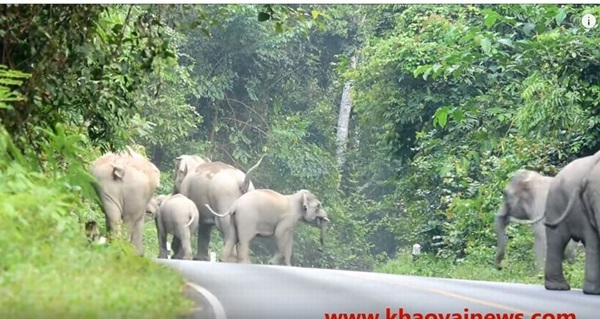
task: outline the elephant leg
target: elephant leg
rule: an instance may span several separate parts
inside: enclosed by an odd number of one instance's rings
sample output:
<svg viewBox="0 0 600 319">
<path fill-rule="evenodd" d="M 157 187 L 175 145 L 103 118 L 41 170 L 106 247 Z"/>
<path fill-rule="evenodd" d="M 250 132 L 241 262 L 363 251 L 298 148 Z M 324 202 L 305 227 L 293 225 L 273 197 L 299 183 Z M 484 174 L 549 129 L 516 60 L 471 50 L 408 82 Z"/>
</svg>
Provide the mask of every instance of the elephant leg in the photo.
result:
<svg viewBox="0 0 600 319">
<path fill-rule="evenodd" d="M 197 260 L 209 261 L 208 248 L 210 243 L 210 239 L 213 226 L 212 224 L 200 223 L 198 228 L 197 249 L 197 254 L 193 259 Z"/>
<path fill-rule="evenodd" d="M 283 259 L 283 264 L 287 266 L 291 266 L 291 259 L 293 244 L 293 230 L 287 227 L 285 228 L 277 228 L 275 232 L 277 243 L 278 253 Z"/>
<path fill-rule="evenodd" d="M 103 211 L 104 211 L 107 231 L 107 235 L 109 239 L 118 238 L 121 236 L 121 231 L 122 217 L 120 209 L 115 205 L 111 202 L 107 201 L 103 201 Z"/>
<path fill-rule="evenodd" d="M 138 255 L 143 256 L 144 254 L 143 237 L 144 223 L 143 214 L 141 218 L 136 221 L 134 221 L 130 227 L 131 237 L 131 242 L 134 246 Z"/>
<path fill-rule="evenodd" d="M 586 236 L 585 247 L 585 269 L 583 289 L 582 288 L 584 294 L 595 295 L 600 295 L 600 239 L 595 230 L 590 227 L 588 227 L 590 235 Z"/>
<path fill-rule="evenodd" d="M 570 235 L 565 225 L 561 225 L 558 227 L 553 229 L 547 228 L 546 231 L 547 239 L 545 277 L 545 288 L 548 290 L 570 290 L 570 286 L 564 277 L 563 264 L 565 247 L 570 239 Z"/>
<path fill-rule="evenodd" d="M 250 241 L 248 240 L 243 240 L 241 238 L 238 244 L 238 262 L 244 264 L 251 264 L 250 255 Z"/>
<path fill-rule="evenodd" d="M 250 245 L 255 235 L 255 234 L 251 232 L 247 229 L 242 228 L 238 230 L 238 234 L 237 255 L 238 263 L 251 264 L 250 255 Z M 250 227 L 255 227 L 253 226 L 247 226 Z"/>
<path fill-rule="evenodd" d="M 219 226 L 222 231 L 224 244 L 222 252 L 221 261 L 224 262 L 237 262 L 237 253 L 235 245 L 237 241 L 237 236 L 234 228 L 232 222 L 231 216 L 227 216 L 218 220 Z"/>
<path fill-rule="evenodd" d="M 269 264 L 274 265 L 278 265 L 282 264 L 283 256 L 280 252 L 278 247 L 278 249 L 274 256 L 269 260 Z"/>
<path fill-rule="evenodd" d="M 171 248 L 173 252 L 172 255 L 172 259 L 181 259 L 183 255 L 182 248 L 182 244 L 180 240 L 177 236 L 174 235 L 172 241 Z"/>
<path fill-rule="evenodd" d="M 543 224 L 541 227 L 536 227 L 534 230 L 534 246 L 535 264 L 534 273 L 536 274 L 540 272 L 543 268 L 546 256 L 546 245 L 547 247 L 545 232 Z"/>
<path fill-rule="evenodd" d="M 157 218 L 155 221 L 157 229 L 158 242 L 159 246 L 159 253 L 158 258 L 165 259 L 168 257 L 168 251 L 166 246 L 167 240 L 167 235 L 166 231 L 165 231 L 161 221 Z"/>
<path fill-rule="evenodd" d="M 191 233 L 189 228 L 182 225 L 180 230 L 178 232 L 178 236 L 181 244 L 182 256 L 183 254 L 182 259 L 187 260 L 191 260 L 193 259 L 193 255 L 191 243 Z"/>
</svg>

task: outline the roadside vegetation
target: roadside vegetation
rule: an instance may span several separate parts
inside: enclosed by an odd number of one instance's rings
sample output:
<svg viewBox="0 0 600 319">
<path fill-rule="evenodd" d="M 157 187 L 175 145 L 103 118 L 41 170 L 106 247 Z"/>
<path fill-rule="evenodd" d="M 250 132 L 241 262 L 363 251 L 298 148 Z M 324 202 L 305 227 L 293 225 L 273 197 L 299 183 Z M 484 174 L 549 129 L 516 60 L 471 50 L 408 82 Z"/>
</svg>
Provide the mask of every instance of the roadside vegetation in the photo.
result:
<svg viewBox="0 0 600 319">
<path fill-rule="evenodd" d="M 0 313 L 2 317 L 169 318 L 186 312 L 193 305 L 181 294 L 184 282 L 175 272 L 134 254 L 130 245 L 118 241 L 106 246 L 90 246 L 85 239 L 83 223 L 94 218 L 104 231 L 104 219 L 89 183 L 88 164 L 102 153 L 130 146 L 149 157 L 162 172 L 159 194 L 171 192 L 173 159 L 181 154 L 199 154 L 248 170 L 263 154 L 267 155 L 253 178 L 254 186 L 289 193 L 305 188 L 319 195 L 332 221 L 325 252 L 319 252 L 318 229 L 301 225 L 296 232 L 293 261 L 297 266 L 376 271 L 403 274 L 541 284 L 543 278 L 533 275 L 532 235 L 528 226 L 511 224 L 504 271 L 493 268 L 496 240 L 492 222 L 501 201 L 502 189 L 515 170 L 523 168 L 551 176 L 572 160 L 600 150 L 600 48 L 600 29 L 585 30 L 579 21 L 584 13 L 600 14 L 600 6 L 578 5 L 391 5 L 329 5 L 311 6 L 215 5 L 2 5 L 0 75 L 0 208 L 1 234 Z M 252 248 L 255 263 L 266 262 L 274 252 L 274 242 L 257 239 Z M 148 218 L 145 233 L 146 257 L 158 255 L 155 223 Z M 574 264 L 565 266 L 572 287 L 581 287 L 583 276 L 583 252 Z M 409 249 L 417 242 L 422 246 L 422 256 L 413 263 Z M 210 249 L 218 254 L 223 242 L 215 229 Z M 348 134 L 335 134 L 346 127 Z"/>
</svg>

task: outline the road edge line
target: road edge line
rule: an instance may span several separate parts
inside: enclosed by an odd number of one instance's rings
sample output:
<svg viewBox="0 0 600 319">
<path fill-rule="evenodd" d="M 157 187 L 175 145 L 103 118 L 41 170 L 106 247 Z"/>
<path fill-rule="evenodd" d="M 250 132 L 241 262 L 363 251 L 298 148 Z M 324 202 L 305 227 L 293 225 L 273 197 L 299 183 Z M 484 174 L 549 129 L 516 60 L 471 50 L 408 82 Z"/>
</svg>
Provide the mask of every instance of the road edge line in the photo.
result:
<svg viewBox="0 0 600 319">
<path fill-rule="evenodd" d="M 210 292 L 206 289 L 194 283 L 188 281 L 186 284 L 204 297 L 208 302 L 213 309 L 215 315 L 215 319 L 227 319 L 227 317 L 224 308 L 216 296 Z"/>
</svg>

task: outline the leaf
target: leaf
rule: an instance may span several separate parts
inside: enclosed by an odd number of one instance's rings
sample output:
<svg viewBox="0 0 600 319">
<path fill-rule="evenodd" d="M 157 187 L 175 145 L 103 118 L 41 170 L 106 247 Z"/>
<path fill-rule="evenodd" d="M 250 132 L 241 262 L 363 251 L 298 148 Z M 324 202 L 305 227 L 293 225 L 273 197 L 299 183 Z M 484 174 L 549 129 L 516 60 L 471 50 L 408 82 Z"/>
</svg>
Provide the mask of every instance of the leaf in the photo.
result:
<svg viewBox="0 0 600 319">
<path fill-rule="evenodd" d="M 452 116 L 455 120 L 457 122 L 461 122 L 464 117 L 464 112 L 462 110 L 458 109 L 457 109 L 453 111 Z"/>
<path fill-rule="evenodd" d="M 503 39 L 499 39 L 498 42 L 505 45 L 510 47 L 514 47 L 514 45 L 512 41 L 510 39 L 502 38 Z"/>
<path fill-rule="evenodd" d="M 532 30 L 535 28 L 535 24 L 531 23 L 526 23 L 523 28 L 523 32 L 527 35 L 529 36 L 530 35 Z"/>
<path fill-rule="evenodd" d="M 559 25 L 563 22 L 566 17 L 567 14 L 565 8 L 562 8 L 558 10 L 558 12 L 555 17 L 556 23 Z"/>
<path fill-rule="evenodd" d="M 489 54 L 491 50 L 491 41 L 487 38 L 483 37 L 481 40 L 480 44 L 484 53 Z"/>
<path fill-rule="evenodd" d="M 445 107 L 437 110 L 434 116 L 434 123 L 436 123 L 437 122 L 442 128 L 446 126 L 448 116 L 447 109 L 447 107 Z"/>
<path fill-rule="evenodd" d="M 413 76 L 416 77 L 421 74 L 427 72 L 427 73 L 431 70 L 432 66 L 430 65 L 422 65 L 418 67 L 413 71 Z"/>
<path fill-rule="evenodd" d="M 267 13 L 263 12 L 259 12 L 258 15 L 258 21 L 261 22 L 269 20 L 272 17 Z"/>
<path fill-rule="evenodd" d="M 487 10 L 484 18 L 484 22 L 486 26 L 486 27 L 490 28 L 495 24 L 497 20 L 500 16 L 497 12 L 491 10 Z"/>
<path fill-rule="evenodd" d="M 314 10 L 311 11 L 312 17 L 314 19 L 316 19 L 320 14 L 318 11 Z"/>
</svg>

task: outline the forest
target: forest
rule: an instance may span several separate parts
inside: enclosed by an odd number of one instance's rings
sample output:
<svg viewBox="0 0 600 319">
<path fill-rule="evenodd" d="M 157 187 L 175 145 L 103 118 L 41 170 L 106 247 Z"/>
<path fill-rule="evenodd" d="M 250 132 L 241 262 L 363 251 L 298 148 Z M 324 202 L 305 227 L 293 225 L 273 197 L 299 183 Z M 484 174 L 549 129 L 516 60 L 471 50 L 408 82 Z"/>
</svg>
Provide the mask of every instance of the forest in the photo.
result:
<svg viewBox="0 0 600 319">
<path fill-rule="evenodd" d="M 296 266 L 542 284 L 544 275 L 533 276 L 533 235 L 529 226 L 511 223 L 506 230 L 509 237 L 504 270 L 494 268 L 496 241 L 493 220 L 502 202 L 502 191 L 516 170 L 527 169 L 552 177 L 570 161 L 600 151 L 600 31 L 582 27 L 581 18 L 586 12 L 600 16 L 600 7 L 589 5 L 135 5 L 1 5 L 0 50 L 0 217 L 2 224 L 0 272 L 0 311 L 3 317 L 17 318 L 38 315 L 95 318 L 132 316 L 166 318 L 192 307 L 181 295 L 182 280 L 177 273 L 158 266 L 152 259 L 158 254 L 156 227 L 148 218 L 144 235 L 147 258 L 139 259 L 128 243 L 116 241 L 104 246 L 88 246 L 82 222 L 96 219 L 104 232 L 104 217 L 95 199 L 88 164 L 104 153 L 130 147 L 147 156 L 161 171 L 160 195 L 172 192 L 174 159 L 183 154 L 197 154 L 247 170 L 264 154 L 264 161 L 252 176 L 255 188 L 269 188 L 285 194 L 308 188 L 319 196 L 332 222 L 324 251 L 318 249 L 319 230 L 302 224 L 296 229 L 292 263 Z M 276 248 L 270 239 L 261 239 L 252 244 L 253 263 L 266 263 Z M 565 264 L 567 277 L 574 286 L 581 285 L 584 265 L 582 252 L 574 264 Z M 223 244 L 219 233 L 214 231 L 210 249 L 218 254 Z M 422 246 L 419 260 L 410 259 L 413 244 Z"/>
</svg>

